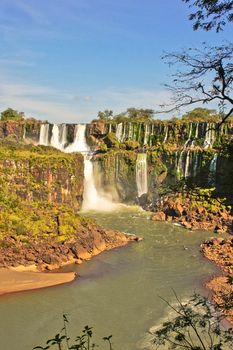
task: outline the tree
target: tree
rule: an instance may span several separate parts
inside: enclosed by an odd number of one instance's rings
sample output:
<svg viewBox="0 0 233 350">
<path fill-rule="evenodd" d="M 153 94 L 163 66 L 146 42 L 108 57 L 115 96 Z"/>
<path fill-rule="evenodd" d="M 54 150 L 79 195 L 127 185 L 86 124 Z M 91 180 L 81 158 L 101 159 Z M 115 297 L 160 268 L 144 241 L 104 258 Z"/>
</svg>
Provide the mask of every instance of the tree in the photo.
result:
<svg viewBox="0 0 233 350">
<path fill-rule="evenodd" d="M 107 121 L 112 119 L 113 117 L 113 111 L 111 110 L 104 110 L 106 111 L 101 112 L 103 111 L 99 111 L 98 114 L 98 118 L 103 121 Z"/>
<path fill-rule="evenodd" d="M 194 294 L 188 302 L 182 303 L 175 294 L 177 303 L 176 307 L 165 300 L 174 313 L 174 317 L 172 319 L 165 322 L 153 333 L 153 342 L 159 346 L 166 346 L 166 349 L 206 350 L 223 350 L 225 345 L 231 347 L 233 340 L 233 332 L 232 328 L 224 329 L 221 323 L 223 316 L 217 311 L 214 308 L 210 303 L 207 298 L 203 297 L 198 294 Z"/>
<path fill-rule="evenodd" d="M 207 31 L 211 30 L 211 29 L 215 28 L 217 32 L 223 29 L 227 22 L 233 22 L 233 1 L 225 0 L 181 0 L 189 4 L 189 7 L 195 7 L 197 8 L 196 12 L 191 13 L 189 16 L 190 20 L 194 21 L 193 26 L 194 30 L 203 29 Z"/>
<path fill-rule="evenodd" d="M 151 109 L 142 109 L 132 108 L 128 108 L 126 113 L 129 119 L 135 121 L 148 121 L 152 119 L 154 115 L 154 111 Z"/>
<path fill-rule="evenodd" d="M 218 115 L 216 110 L 198 107 L 186 113 L 182 116 L 182 119 L 194 121 L 200 121 L 212 119 L 218 120 L 219 119 L 219 115 Z"/>
<path fill-rule="evenodd" d="M 170 65 L 175 65 L 179 67 L 176 73 L 172 75 L 173 80 L 171 85 L 164 85 L 173 93 L 172 103 L 165 107 L 168 109 L 164 112 L 170 112 L 186 106 L 193 105 L 198 103 L 207 104 L 211 102 L 217 102 L 219 106 L 220 112 L 222 119 L 221 123 L 225 122 L 229 116 L 233 113 L 233 98 L 232 94 L 233 90 L 233 66 L 232 62 L 233 54 L 233 44 L 229 43 L 218 47 L 211 47 L 204 45 L 202 49 L 190 48 L 181 52 L 168 53 L 163 56 L 163 60 Z"/>
<path fill-rule="evenodd" d="M 15 120 L 17 121 L 25 119 L 24 118 L 24 114 L 23 112 L 19 112 L 15 110 L 11 109 L 13 108 L 9 108 L 7 109 L 1 113 L 1 119 L 2 121 Z"/>
</svg>

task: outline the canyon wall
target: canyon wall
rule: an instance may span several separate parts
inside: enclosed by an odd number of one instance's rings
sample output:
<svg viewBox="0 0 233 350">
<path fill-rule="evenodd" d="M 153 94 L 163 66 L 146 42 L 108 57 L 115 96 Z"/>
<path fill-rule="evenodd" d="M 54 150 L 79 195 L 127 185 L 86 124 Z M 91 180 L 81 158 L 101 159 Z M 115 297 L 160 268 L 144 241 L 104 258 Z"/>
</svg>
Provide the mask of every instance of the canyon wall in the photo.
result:
<svg viewBox="0 0 233 350">
<path fill-rule="evenodd" d="M 17 144 L 5 141 L 0 144 L 0 179 L 2 189 L 9 188 L 10 192 L 15 194 L 27 202 L 33 202 L 48 201 L 49 203 L 66 204 L 75 209 L 80 209 L 83 195 L 83 184 L 84 180 L 83 169 L 83 158 L 81 154 L 66 154 L 54 149 L 50 147 L 47 148 L 42 146 L 38 147 L 30 145 Z"/>
<path fill-rule="evenodd" d="M 113 123 L 94 122 L 86 125 L 86 140 L 93 153 L 94 175 L 97 188 L 101 191 L 111 193 L 114 199 L 126 203 L 148 203 L 152 206 L 155 199 L 168 188 L 175 185 L 182 179 L 197 186 L 210 188 L 215 186 L 217 195 L 227 198 L 229 204 L 233 203 L 232 193 L 233 183 L 233 154 L 223 148 L 231 142 L 233 135 L 233 124 L 229 122 L 224 124 L 217 130 L 217 124 L 212 122 L 190 122 L 179 120 L 174 122 L 168 121 L 156 121 L 148 123 L 129 122 Z M 67 147 L 74 142 L 77 135 L 77 124 L 54 124 L 31 121 L 24 121 L 20 122 L 0 122 L 0 138 L 14 137 L 27 143 L 40 144 L 54 147 L 66 152 Z M 75 188 L 80 204 L 82 193 L 81 184 Z M 66 191 L 55 191 L 56 195 L 50 195 L 61 199 Z M 83 167 L 81 158 L 78 167 Z M 62 173 L 58 171 L 58 175 L 60 178 Z"/>
</svg>

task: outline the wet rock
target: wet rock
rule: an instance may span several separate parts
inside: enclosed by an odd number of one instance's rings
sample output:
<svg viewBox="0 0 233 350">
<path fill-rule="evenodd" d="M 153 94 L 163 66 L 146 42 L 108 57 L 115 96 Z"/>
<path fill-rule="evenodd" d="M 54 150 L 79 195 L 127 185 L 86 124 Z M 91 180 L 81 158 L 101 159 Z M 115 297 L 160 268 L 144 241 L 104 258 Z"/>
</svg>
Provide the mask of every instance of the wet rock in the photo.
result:
<svg viewBox="0 0 233 350">
<path fill-rule="evenodd" d="M 165 221 L 166 219 L 166 214 L 164 212 L 160 211 L 161 212 L 157 212 L 153 214 L 151 219 L 153 220 L 151 221 Z"/>
<path fill-rule="evenodd" d="M 47 254 L 43 254 L 45 255 L 41 255 L 43 256 L 41 257 L 43 262 L 47 264 L 50 264 L 52 261 L 51 256 Z"/>
</svg>

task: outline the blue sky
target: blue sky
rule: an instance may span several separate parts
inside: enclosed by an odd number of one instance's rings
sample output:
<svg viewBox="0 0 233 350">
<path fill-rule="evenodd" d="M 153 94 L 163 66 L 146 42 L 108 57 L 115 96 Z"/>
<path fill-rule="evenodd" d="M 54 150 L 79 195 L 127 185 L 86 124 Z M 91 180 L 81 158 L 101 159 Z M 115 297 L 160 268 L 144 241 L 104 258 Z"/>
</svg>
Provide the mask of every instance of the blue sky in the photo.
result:
<svg viewBox="0 0 233 350">
<path fill-rule="evenodd" d="M 219 35 L 214 32 L 193 31 L 191 22 L 187 20 L 189 8 L 180 0 L 36 0 L 0 0 L 0 75 L 0 110 L 10 107 L 23 111 L 28 115 L 54 122 L 84 122 L 95 118 L 99 110 L 113 109 L 116 114 L 130 107 L 150 108 L 157 109 L 158 105 L 167 101 L 170 95 L 161 84 L 169 81 L 172 70 L 162 62 L 161 56 L 164 51 L 172 51 L 187 47 L 197 47 L 204 41 L 215 45 L 232 36 L 230 25 Z"/>
</svg>

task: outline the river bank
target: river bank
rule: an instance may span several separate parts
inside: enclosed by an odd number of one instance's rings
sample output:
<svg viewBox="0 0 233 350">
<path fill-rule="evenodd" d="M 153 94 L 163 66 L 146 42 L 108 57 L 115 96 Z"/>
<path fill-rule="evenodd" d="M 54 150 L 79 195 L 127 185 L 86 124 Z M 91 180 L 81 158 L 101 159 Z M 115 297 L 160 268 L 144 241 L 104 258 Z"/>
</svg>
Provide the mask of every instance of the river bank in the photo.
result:
<svg viewBox="0 0 233 350">
<path fill-rule="evenodd" d="M 223 234 L 227 233 L 232 234 L 233 232 L 233 217 L 230 210 L 221 199 L 212 197 L 211 190 L 209 189 L 204 189 L 198 188 L 194 190 L 186 193 L 176 193 L 175 195 L 163 196 L 157 201 L 155 213 L 152 214 L 151 219 L 154 221 L 164 221 L 175 222 L 190 230 L 203 230 L 212 231 L 216 233 Z"/>
<path fill-rule="evenodd" d="M 210 289 L 213 293 L 213 299 L 215 303 L 221 310 L 231 324 L 233 324 L 233 238 L 213 238 L 206 241 L 200 246 L 205 257 L 214 262 L 225 272 L 225 276 L 220 276 L 214 277 L 210 282 L 206 283 L 206 287 Z"/>
<path fill-rule="evenodd" d="M 80 264 L 84 261 L 88 260 L 102 252 L 112 249 L 122 247 L 133 241 L 139 241 L 140 239 L 133 235 L 128 235 L 116 230 L 106 229 L 97 224 L 94 220 L 74 212 L 63 206 L 52 206 L 35 208 L 31 205 L 27 206 L 26 203 L 23 209 L 23 214 L 28 213 L 24 222 L 27 226 L 18 225 L 15 229 L 13 225 L 9 227 L 5 226 L 9 232 L 2 232 L 0 239 L 0 294 L 8 293 L 25 290 L 47 287 L 72 281 L 75 277 L 74 273 L 66 274 L 56 273 L 42 273 L 40 272 L 57 270 L 64 266 L 72 264 Z M 9 220 L 15 220 L 16 216 L 11 214 L 10 210 L 5 210 Z M 49 224 L 54 232 L 50 232 L 50 229 Z"/>
<path fill-rule="evenodd" d="M 23 239 L 17 239 L 14 237 L 5 237 L 4 243 L 0 248 L 0 268 L 15 268 L 20 270 L 25 267 L 27 270 L 34 271 L 54 270 L 66 265 L 74 263 L 80 264 L 84 260 L 88 260 L 104 251 L 124 246 L 130 242 L 141 240 L 137 237 L 132 235 L 126 235 L 118 231 L 104 229 L 92 222 L 88 227 L 77 228 L 77 233 L 70 238 L 59 241 L 59 237 L 38 237 L 36 238 L 24 235 Z M 27 238 L 27 244 L 24 243 Z"/>
<path fill-rule="evenodd" d="M 136 242 L 141 240 L 137 237 L 132 235 L 125 235 L 119 232 L 111 230 L 103 230 L 106 234 L 105 240 L 99 235 L 98 239 L 95 232 L 95 243 L 91 246 L 91 250 L 87 245 L 83 246 L 79 245 L 73 241 L 61 245 L 57 245 L 50 243 L 50 245 L 43 243 L 35 245 L 31 244 L 29 249 L 20 249 L 20 255 L 13 255 L 12 254 L 12 249 L 1 249 L 0 247 L 0 258 L 6 268 L 0 267 L 0 295 L 16 292 L 44 288 L 66 283 L 73 281 L 78 274 L 74 272 L 60 273 L 48 272 L 72 264 L 80 264 L 84 261 L 88 260 L 104 251 L 110 250 L 116 248 L 122 247 L 133 241 Z M 22 256 L 24 260 L 24 265 L 20 265 L 19 262 L 22 262 Z M 15 252 L 18 248 L 12 248 Z M 48 253 L 52 249 L 54 253 Z M 10 261 L 12 256 L 15 258 Z M 64 253 L 68 250 L 67 255 Z M 40 254 L 44 251 L 43 255 Z M 32 245 L 34 249 L 33 252 Z"/>
</svg>

